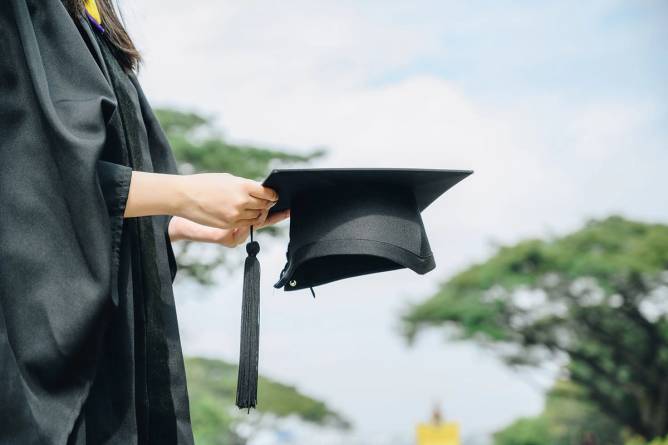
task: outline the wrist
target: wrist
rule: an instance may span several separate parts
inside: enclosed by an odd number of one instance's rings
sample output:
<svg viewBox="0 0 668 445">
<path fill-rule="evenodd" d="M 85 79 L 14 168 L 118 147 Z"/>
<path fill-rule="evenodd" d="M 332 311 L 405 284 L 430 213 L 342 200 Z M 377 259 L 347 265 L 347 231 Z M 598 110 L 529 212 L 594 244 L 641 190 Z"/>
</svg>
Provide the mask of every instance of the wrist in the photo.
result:
<svg viewBox="0 0 668 445">
<path fill-rule="evenodd" d="M 168 193 L 169 199 L 166 200 L 166 214 L 183 217 L 186 212 L 186 209 L 192 206 L 192 201 L 193 201 L 189 192 L 188 180 L 188 176 L 176 175 L 168 175 L 166 187 L 169 191 Z"/>
<path fill-rule="evenodd" d="M 135 217 L 157 215 L 181 215 L 189 202 L 186 182 L 182 176 L 178 175 L 133 171 L 126 206 L 125 217 Z"/>
</svg>

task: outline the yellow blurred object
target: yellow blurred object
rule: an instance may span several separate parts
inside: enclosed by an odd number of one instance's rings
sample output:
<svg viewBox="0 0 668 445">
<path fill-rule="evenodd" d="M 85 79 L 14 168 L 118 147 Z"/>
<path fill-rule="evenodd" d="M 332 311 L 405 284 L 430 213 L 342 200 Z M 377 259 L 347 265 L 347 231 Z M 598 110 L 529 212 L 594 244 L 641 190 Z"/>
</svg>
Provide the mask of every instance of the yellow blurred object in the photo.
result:
<svg viewBox="0 0 668 445">
<path fill-rule="evenodd" d="M 101 24 L 101 16 L 95 0 L 86 0 L 85 3 L 85 7 L 88 13 L 91 16 L 99 23 L 97 24 Z"/>
<path fill-rule="evenodd" d="M 417 445 L 460 445 L 459 423 L 446 422 L 440 424 L 426 423 L 418 424 L 417 429 Z"/>
</svg>

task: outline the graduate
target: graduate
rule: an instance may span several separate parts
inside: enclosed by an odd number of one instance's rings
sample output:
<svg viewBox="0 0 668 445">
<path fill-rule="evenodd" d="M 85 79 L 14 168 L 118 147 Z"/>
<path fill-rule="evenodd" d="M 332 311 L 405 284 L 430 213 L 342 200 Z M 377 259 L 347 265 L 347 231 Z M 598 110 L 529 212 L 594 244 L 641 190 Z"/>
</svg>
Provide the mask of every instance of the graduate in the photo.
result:
<svg viewBox="0 0 668 445">
<path fill-rule="evenodd" d="M 135 76 L 141 57 L 123 27 L 111 0 L 3 0 L 0 4 L 0 444 L 32 445 L 135 444 L 193 444 L 187 390 L 172 285 L 177 270 L 171 242 L 186 239 L 235 247 L 247 238 L 250 227 L 261 228 L 289 217 L 289 209 L 267 215 L 279 197 L 274 190 L 259 183 L 227 174 L 178 175 L 170 147 Z"/>
</svg>

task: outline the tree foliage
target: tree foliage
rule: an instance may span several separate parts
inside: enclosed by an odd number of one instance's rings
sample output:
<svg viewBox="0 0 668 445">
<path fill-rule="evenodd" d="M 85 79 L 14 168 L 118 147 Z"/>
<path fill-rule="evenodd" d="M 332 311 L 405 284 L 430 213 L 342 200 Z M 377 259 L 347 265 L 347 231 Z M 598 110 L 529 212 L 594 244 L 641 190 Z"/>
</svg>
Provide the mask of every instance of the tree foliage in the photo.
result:
<svg viewBox="0 0 668 445">
<path fill-rule="evenodd" d="M 195 172 L 225 172 L 250 179 L 261 180 L 266 176 L 272 166 L 280 163 L 282 165 L 303 163 L 308 162 L 324 154 L 324 150 L 316 150 L 306 154 L 296 154 L 274 149 L 263 148 L 250 145 L 241 145 L 229 143 L 216 129 L 212 119 L 198 114 L 163 108 L 156 110 L 156 114 L 168 138 L 176 159 L 181 169 L 188 173 Z"/>
<path fill-rule="evenodd" d="M 264 148 L 248 145 L 230 144 L 217 130 L 212 119 L 198 114 L 170 109 L 162 108 L 155 111 L 162 127 L 165 131 L 181 172 L 187 174 L 205 172 L 224 172 L 255 180 L 262 180 L 275 165 L 283 166 L 308 162 L 323 155 L 324 150 L 317 150 L 304 154 L 289 153 L 281 150 Z M 184 242 L 176 252 L 180 278 L 185 277 L 206 285 L 213 284 L 212 272 L 223 265 L 226 257 L 224 249 L 219 249 L 212 255 L 206 255 L 192 243 Z M 272 227 L 262 229 L 265 234 L 276 235 L 281 233 Z"/>
<path fill-rule="evenodd" d="M 623 430 L 619 425 L 583 399 L 583 390 L 570 382 L 562 380 L 547 394 L 545 408 L 539 416 L 519 419 L 494 435 L 494 445 L 570 445 L 581 444 L 620 445 L 624 444 Z"/>
<path fill-rule="evenodd" d="M 668 436 L 667 436 L 663 438 L 658 437 L 649 442 L 646 441 L 641 438 L 635 437 L 631 439 L 628 440 L 625 445 L 668 445 Z"/>
<path fill-rule="evenodd" d="M 454 339 L 477 341 L 496 348 L 505 361 L 512 365 L 538 365 L 547 360 L 565 359 L 569 379 L 581 387 L 587 400 L 615 421 L 647 439 L 668 434 L 668 309 L 667 298 L 668 276 L 668 226 L 630 221 L 619 216 L 589 222 L 584 228 L 566 236 L 546 240 L 534 239 L 501 248 L 486 261 L 469 267 L 442 284 L 439 291 L 426 301 L 410 308 L 402 317 L 405 336 L 411 341 L 421 329 L 428 326 L 446 326 Z"/>
<path fill-rule="evenodd" d="M 260 402 L 252 417 L 249 417 L 245 411 L 240 411 L 235 407 L 236 385 L 238 367 L 219 360 L 200 358 L 187 358 L 186 365 L 188 387 L 191 403 L 191 416 L 196 442 L 200 445 L 233 445 L 242 444 L 246 441 L 237 433 L 237 426 L 241 423 L 253 420 L 256 425 L 262 426 L 261 416 L 280 418 L 297 415 L 301 420 L 317 425 L 345 429 L 350 427 L 349 422 L 322 402 L 303 395 L 294 388 L 260 376 L 258 383 L 258 394 Z"/>
</svg>

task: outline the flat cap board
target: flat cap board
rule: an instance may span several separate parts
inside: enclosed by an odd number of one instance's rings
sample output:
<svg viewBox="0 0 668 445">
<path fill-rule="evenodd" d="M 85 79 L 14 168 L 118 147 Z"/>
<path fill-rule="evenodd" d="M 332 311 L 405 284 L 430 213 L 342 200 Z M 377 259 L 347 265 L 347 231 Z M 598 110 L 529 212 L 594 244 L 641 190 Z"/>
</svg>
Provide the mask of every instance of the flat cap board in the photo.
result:
<svg viewBox="0 0 668 445">
<path fill-rule="evenodd" d="M 350 189 L 357 184 L 373 184 L 405 187 L 414 190 L 418 210 L 422 211 L 441 195 L 461 180 L 473 173 L 471 170 L 412 169 L 366 168 L 314 168 L 310 169 L 274 169 L 262 184 L 277 191 L 279 198 L 278 203 L 271 209 L 271 213 L 289 208 L 295 195 L 313 190 L 325 188 L 341 188 L 342 192 L 355 191 Z"/>
</svg>

